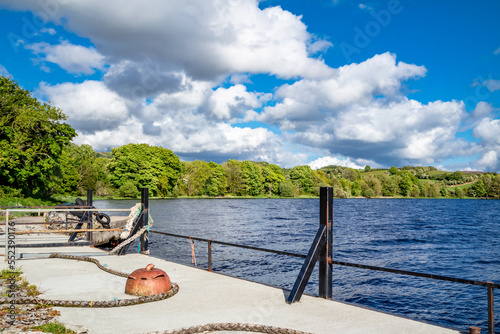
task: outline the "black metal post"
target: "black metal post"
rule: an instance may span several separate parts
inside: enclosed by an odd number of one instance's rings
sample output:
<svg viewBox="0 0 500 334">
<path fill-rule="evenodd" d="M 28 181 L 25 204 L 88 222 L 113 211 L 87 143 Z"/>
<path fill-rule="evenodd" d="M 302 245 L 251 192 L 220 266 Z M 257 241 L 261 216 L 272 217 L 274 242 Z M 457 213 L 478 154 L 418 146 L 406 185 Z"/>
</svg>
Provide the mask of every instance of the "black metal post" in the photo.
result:
<svg viewBox="0 0 500 334">
<path fill-rule="evenodd" d="M 93 205 L 93 191 L 92 189 L 88 189 L 87 194 L 87 206 L 92 207 Z M 92 227 L 93 229 L 92 223 L 93 219 L 93 212 L 91 211 L 85 213 L 88 221 L 87 228 L 91 229 Z M 87 239 L 89 242 L 93 242 L 93 232 L 87 232 Z"/>
<path fill-rule="evenodd" d="M 89 206 L 93 206 L 93 189 L 88 189 L 87 194 L 87 205 Z"/>
<path fill-rule="evenodd" d="M 322 187 L 320 190 L 320 226 L 326 226 L 326 232 L 324 236 L 324 241 L 325 247 L 322 248 L 319 255 L 319 297 L 332 299 L 332 266 L 333 226 L 333 187 Z"/>
<path fill-rule="evenodd" d="M 319 228 L 315 238 L 304 263 L 287 300 L 289 304 L 299 301 L 316 263 L 319 258 L 319 296 L 323 298 L 332 298 L 332 255 L 333 233 L 333 187 L 322 187 L 320 190 L 320 217 Z"/>
<path fill-rule="evenodd" d="M 148 212 L 149 206 L 149 201 L 148 188 L 142 188 L 141 193 L 141 201 L 143 208 L 142 216 L 143 214 L 141 228 L 148 225 L 149 216 Z M 140 250 L 141 253 L 144 253 L 149 254 L 149 239 L 148 230 L 141 235 L 140 240 L 141 245 Z"/>
<path fill-rule="evenodd" d="M 493 334 L 495 333 L 494 324 L 494 289 L 492 286 L 488 286 L 487 289 L 488 309 L 488 332 L 489 334 Z M 492 282 L 487 282 L 490 283 Z"/>
</svg>

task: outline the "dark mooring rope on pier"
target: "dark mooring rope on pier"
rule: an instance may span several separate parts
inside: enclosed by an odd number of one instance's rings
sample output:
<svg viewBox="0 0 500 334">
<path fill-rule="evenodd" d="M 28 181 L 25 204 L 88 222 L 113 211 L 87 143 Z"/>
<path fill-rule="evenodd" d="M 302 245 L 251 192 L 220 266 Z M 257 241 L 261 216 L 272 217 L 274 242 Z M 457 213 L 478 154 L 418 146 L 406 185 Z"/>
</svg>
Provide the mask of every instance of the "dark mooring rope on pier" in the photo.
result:
<svg viewBox="0 0 500 334">
<path fill-rule="evenodd" d="M 274 334 L 311 334 L 313 333 L 306 332 L 290 329 L 278 327 L 264 325 L 244 323 L 214 323 L 204 325 L 188 327 L 175 330 L 158 331 L 149 333 L 147 334 L 190 334 L 210 332 L 217 331 L 235 331 L 252 332 Z"/>
<path fill-rule="evenodd" d="M 33 297 L 13 298 L 0 298 L 0 304 L 30 304 L 47 305 L 63 307 L 86 307 L 103 308 L 127 306 L 163 300 L 172 297 L 179 291 L 179 287 L 176 283 L 172 283 L 172 288 L 167 292 L 162 294 L 147 296 L 143 296 L 138 298 L 122 299 L 117 299 L 109 301 L 93 301 L 71 300 L 56 300 Z M 57 258 L 91 262 L 97 265 L 102 270 L 114 275 L 127 278 L 128 274 L 105 267 L 97 260 L 89 257 L 57 254 L 51 254 L 48 258 Z"/>
</svg>

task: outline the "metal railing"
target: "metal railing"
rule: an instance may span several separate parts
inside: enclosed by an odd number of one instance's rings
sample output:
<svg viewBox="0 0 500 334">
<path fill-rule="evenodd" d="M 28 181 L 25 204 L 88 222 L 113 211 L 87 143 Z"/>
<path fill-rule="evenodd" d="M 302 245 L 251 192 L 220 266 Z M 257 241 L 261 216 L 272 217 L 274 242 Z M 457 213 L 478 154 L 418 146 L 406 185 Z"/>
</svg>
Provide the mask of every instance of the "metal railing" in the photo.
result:
<svg viewBox="0 0 500 334">
<path fill-rule="evenodd" d="M 61 246 L 72 246 L 93 245 L 93 232 L 104 232 L 123 231 L 123 228 L 113 229 L 108 228 L 100 229 L 92 229 L 92 213 L 100 211 L 113 212 L 127 212 L 131 209 L 98 209 L 92 206 L 93 198 L 93 193 L 92 189 L 88 189 L 87 194 L 87 205 L 70 205 L 15 207 L 0 207 L 0 212 L 5 212 L 5 223 L 0 225 L 5 225 L 5 261 L 9 259 L 8 253 L 15 253 L 16 247 L 38 247 Z M 15 231 L 16 222 L 9 223 L 9 217 L 11 212 L 22 212 L 29 213 L 35 212 L 39 215 L 43 212 L 84 212 L 79 221 L 70 222 L 78 224 L 74 229 L 58 230 L 26 231 Z M 33 244 L 16 244 L 14 239 L 16 234 L 35 234 L 38 233 L 72 233 L 67 243 Z M 129 238 L 138 232 L 140 228 L 148 226 L 148 218 L 149 198 L 148 187 L 141 188 L 141 199 L 142 211 L 139 216 L 134 222 Z M 149 254 L 147 231 L 140 236 L 139 247 L 141 253 Z M 80 232 L 86 232 L 88 243 L 72 242 Z M 119 250 L 118 256 L 125 254 L 129 246 L 129 243 Z M 36 224 L 37 225 L 51 223 L 20 223 L 24 225 Z M 88 224 L 86 229 L 82 228 L 84 224 Z"/>
<path fill-rule="evenodd" d="M 14 221 L 9 222 L 9 217 L 12 212 L 30 213 L 61 212 L 73 212 L 77 211 L 82 212 L 92 212 L 101 210 L 94 208 L 77 209 L 73 208 L 69 209 L 64 209 L 61 207 L 57 207 L 43 208 L 39 207 L 29 209 L 25 208 L 19 209 L 3 209 L 6 213 L 5 220 L 5 224 L 0 224 L 5 226 L 5 261 L 7 261 L 9 252 L 12 253 L 12 249 L 21 248 L 24 244 L 17 244 L 15 240 L 15 235 L 24 234 L 58 233 L 77 233 L 86 232 L 91 234 L 95 232 L 100 232 L 121 231 L 124 229 L 95 229 L 89 228 L 85 229 L 81 228 L 77 229 L 55 230 L 44 230 L 22 231 L 16 231 L 15 225 L 17 225 Z M 106 209 L 106 211 L 131 211 L 128 209 Z M 33 224 L 40 225 L 37 223 L 24 223 L 21 225 L 29 225 Z M 76 244 L 69 243 L 70 242 L 63 244 L 68 246 Z M 91 221 L 88 221 L 87 224 L 91 224 Z M 51 223 L 42 223 L 46 225 Z M 45 244 L 39 244 L 40 247 Z M 82 224 L 75 221 L 74 223 Z M 91 236 L 89 240 L 93 240 Z"/>
<path fill-rule="evenodd" d="M 333 205 L 331 188 L 326 191 L 322 187 L 320 197 L 320 227 L 308 255 L 299 254 L 295 253 L 239 244 L 197 237 L 176 234 L 153 230 L 149 232 L 161 235 L 187 239 L 205 242 L 208 244 L 208 270 L 212 272 L 212 244 L 216 244 L 271 253 L 305 259 L 304 264 L 287 301 L 290 303 L 299 300 L 315 264 L 319 260 L 320 264 L 319 291 L 319 296 L 323 298 L 332 298 L 331 293 L 332 282 L 331 279 L 331 266 L 335 265 L 359 268 L 363 269 L 386 272 L 403 275 L 477 286 L 487 287 L 488 323 L 488 334 L 495 334 L 494 315 L 494 289 L 500 289 L 500 284 L 491 282 L 472 280 L 451 277 L 417 272 L 383 267 L 360 264 L 333 260 L 331 255 L 332 247 L 332 239 L 327 237 L 331 230 L 331 222 L 333 218 Z M 325 266 L 325 261 L 328 268 L 321 270 L 321 266 Z M 329 283 L 329 287 L 324 285 Z"/>
<path fill-rule="evenodd" d="M 418 277 L 464 284 L 486 287 L 488 296 L 488 329 L 490 334 L 494 334 L 494 299 L 493 297 L 494 289 L 500 289 L 500 284 L 491 282 L 471 280 L 424 273 L 375 266 L 339 261 L 332 260 L 331 264 L 335 265 L 359 268 L 364 269 L 393 273 L 402 275 Z M 150 230 L 150 233 L 173 237 L 193 240 L 198 241 L 207 242 L 208 246 L 208 270 L 213 272 L 212 244 L 216 244 L 251 250 L 259 251 L 299 258 L 307 258 L 307 255 L 258 247 L 227 242 L 184 235 L 176 234 L 153 230 Z"/>
</svg>

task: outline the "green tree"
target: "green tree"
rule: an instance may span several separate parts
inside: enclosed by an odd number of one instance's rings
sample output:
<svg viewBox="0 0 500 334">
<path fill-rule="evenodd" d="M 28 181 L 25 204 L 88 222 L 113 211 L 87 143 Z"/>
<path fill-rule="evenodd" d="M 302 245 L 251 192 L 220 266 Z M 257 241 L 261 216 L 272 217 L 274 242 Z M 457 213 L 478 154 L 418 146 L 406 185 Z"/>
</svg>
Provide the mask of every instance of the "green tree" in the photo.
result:
<svg viewBox="0 0 500 334">
<path fill-rule="evenodd" d="M 60 158 L 64 147 L 69 145 L 76 132 L 72 127 L 63 122 L 66 118 L 61 110 L 45 103 L 41 103 L 31 96 L 30 92 L 21 88 L 16 82 L 0 75 L 0 185 L 9 188 L 20 189 L 24 195 L 31 196 L 48 197 L 60 188 L 62 180 L 60 167 Z"/>
<path fill-rule="evenodd" d="M 297 197 L 299 192 L 298 187 L 294 185 L 291 181 L 287 180 L 286 180 L 279 185 L 279 190 L 281 198 L 282 197 Z"/>
<path fill-rule="evenodd" d="M 296 166 L 291 169 L 289 173 L 290 181 L 295 184 L 298 188 L 300 193 L 308 194 L 312 192 L 313 183 L 312 179 L 313 173 L 311 167 L 307 165 L 301 166 Z"/>
<path fill-rule="evenodd" d="M 111 158 L 97 157 L 94 162 L 94 166 L 97 173 L 97 181 L 95 185 L 95 194 L 98 196 L 107 196 L 112 195 L 113 191 L 110 182 L 110 173 L 108 172 L 108 168 Z"/>
<path fill-rule="evenodd" d="M 402 179 L 399 175 L 390 176 L 386 175 L 382 175 L 384 176 L 380 176 L 382 184 L 382 195 L 385 196 L 389 197 L 396 196 L 399 192 L 399 185 Z"/>
<path fill-rule="evenodd" d="M 240 196 L 244 194 L 245 190 L 245 185 L 243 177 L 242 167 L 242 163 L 236 160 L 231 159 L 226 162 L 222 166 L 225 172 L 227 183 L 228 189 L 228 193 L 236 196 Z"/>
<path fill-rule="evenodd" d="M 59 171 L 62 181 L 57 189 L 56 193 L 76 195 L 78 194 L 78 185 L 81 180 L 81 178 L 78 172 L 73 154 L 73 149 L 72 145 L 68 145 L 62 150 L 59 160 L 60 162 Z"/>
<path fill-rule="evenodd" d="M 179 158 L 170 150 L 160 147 L 150 146 L 146 144 L 129 144 L 120 147 L 112 149 L 113 158 L 109 164 L 110 180 L 113 186 L 117 188 L 121 187 L 125 182 L 130 181 L 137 187 L 148 187 L 152 196 L 157 196 L 160 188 L 164 191 L 171 191 L 175 186 L 181 170 L 181 164 Z M 163 177 L 162 185 L 160 186 L 160 177 Z M 165 179 L 168 179 L 165 185 Z"/>
<path fill-rule="evenodd" d="M 182 192 L 189 196 L 200 196 L 204 195 L 206 185 L 207 181 L 210 176 L 210 168 L 207 162 L 198 160 L 194 160 L 196 161 L 184 162 L 184 172 L 181 177 L 182 181 Z"/>
<path fill-rule="evenodd" d="M 125 182 L 124 182 L 122 186 L 118 189 L 118 192 L 121 197 L 126 197 L 135 198 L 138 196 L 139 192 L 133 181 L 129 180 Z"/>
<path fill-rule="evenodd" d="M 276 195 L 280 194 L 279 185 L 286 180 L 283 170 L 278 166 L 274 164 L 269 164 L 262 167 L 262 175 L 264 179 L 264 191 L 270 196 L 274 194 Z"/>
<path fill-rule="evenodd" d="M 459 171 L 455 171 L 457 172 L 449 173 L 445 176 L 445 179 L 449 180 L 460 181 L 463 179 L 463 173 Z"/>
<path fill-rule="evenodd" d="M 85 195 L 88 189 L 92 189 L 99 194 L 98 187 L 103 184 L 98 184 L 99 181 L 103 181 L 107 179 L 106 172 L 101 170 L 101 165 L 97 163 L 96 155 L 93 149 L 90 145 L 79 145 L 73 145 L 66 147 L 63 152 L 64 160 L 61 165 L 65 187 L 61 192 L 64 193 L 71 193 L 75 192 L 79 195 Z M 76 187 L 73 185 L 76 179 Z"/>
<path fill-rule="evenodd" d="M 500 198 L 500 175 L 495 175 L 493 179 L 492 180 L 491 186 L 488 195 L 494 198 Z"/>
<path fill-rule="evenodd" d="M 245 195 L 256 196 L 262 195 L 264 187 L 263 183 L 264 179 L 261 172 L 260 166 L 250 161 L 243 161 L 241 166 L 242 174 L 245 186 Z"/>
<path fill-rule="evenodd" d="M 347 168 L 342 171 L 342 178 L 349 180 L 349 181 L 353 182 L 360 178 L 360 172 L 351 168 Z"/>
<path fill-rule="evenodd" d="M 210 173 L 205 186 L 205 194 L 212 196 L 224 196 L 227 192 L 227 181 L 223 167 L 214 162 L 210 162 L 208 165 L 210 171 L 208 172 Z"/>
<path fill-rule="evenodd" d="M 382 196 L 382 185 L 381 181 L 377 178 L 371 175 L 370 175 L 363 177 L 364 184 L 362 188 L 363 194 L 363 196 L 368 197 Z"/>
<path fill-rule="evenodd" d="M 409 171 L 408 170 L 404 170 L 398 173 L 398 174 L 401 178 L 401 180 L 399 184 L 399 193 L 404 196 L 410 196 L 413 185 L 418 183 L 418 179 Z"/>
<path fill-rule="evenodd" d="M 474 197 L 485 197 L 487 193 L 485 187 L 484 183 L 482 179 L 480 179 L 474 183 L 470 188 L 469 186 L 468 192 L 469 196 Z"/>
<path fill-rule="evenodd" d="M 389 170 L 389 173 L 392 175 L 394 175 L 398 173 L 398 169 L 396 167 L 392 166 Z"/>
<path fill-rule="evenodd" d="M 318 170 L 313 170 L 312 173 L 313 191 L 312 191 L 315 195 L 319 196 L 321 187 L 328 187 L 332 185 L 327 175 L 324 171 Z M 339 182 L 335 178 L 335 181 Z"/>
</svg>

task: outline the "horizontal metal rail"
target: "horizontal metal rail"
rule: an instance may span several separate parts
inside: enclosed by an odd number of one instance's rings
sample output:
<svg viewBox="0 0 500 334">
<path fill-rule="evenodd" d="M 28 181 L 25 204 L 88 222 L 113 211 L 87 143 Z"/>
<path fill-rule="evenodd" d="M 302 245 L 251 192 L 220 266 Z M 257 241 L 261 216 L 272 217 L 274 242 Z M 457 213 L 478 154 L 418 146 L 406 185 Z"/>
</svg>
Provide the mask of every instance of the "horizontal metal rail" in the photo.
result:
<svg viewBox="0 0 500 334">
<path fill-rule="evenodd" d="M 154 230 L 150 230 L 149 233 L 155 233 L 163 235 L 170 236 L 198 241 L 210 242 L 210 243 L 236 247 L 241 248 L 254 250 L 289 256 L 301 258 L 306 258 L 306 255 L 298 254 L 290 252 L 275 250 L 263 248 L 252 246 L 236 244 L 227 242 L 219 241 L 208 239 L 187 236 L 176 234 L 158 231 Z"/>
<path fill-rule="evenodd" d="M 67 222 L 63 221 L 42 222 L 15 222 L 15 226 L 30 225 L 51 225 L 72 224 L 76 224 L 80 221 L 76 220 L 72 220 Z M 0 226 L 4 226 L 7 224 L 3 223 L 0 223 Z"/>
<path fill-rule="evenodd" d="M 4 211 L 8 209 L 12 211 L 12 210 L 19 209 L 33 210 L 44 209 L 65 208 L 71 207 L 86 208 L 91 208 L 91 206 L 87 206 L 69 205 L 57 205 L 55 206 L 0 206 L 0 211 Z"/>
<path fill-rule="evenodd" d="M 85 232 L 112 232 L 123 231 L 123 228 L 119 228 L 109 229 L 102 228 L 100 229 L 78 229 L 56 230 L 42 230 L 22 231 L 18 231 L 10 232 L 10 234 L 20 235 L 21 234 L 35 234 L 60 233 L 69 233 L 78 232 L 76 233 Z"/>
<path fill-rule="evenodd" d="M 73 208 L 68 208 L 68 206 L 64 206 L 66 207 L 56 207 L 44 208 L 22 209 L 7 209 L 2 211 L 17 212 L 31 212 L 35 213 L 40 212 L 51 212 L 55 211 L 60 212 L 66 212 L 79 211 L 83 212 L 90 211 L 100 211 L 104 212 L 121 211 L 130 211 L 130 209 L 107 209 L 89 208 L 91 207 L 86 208 L 85 206 L 80 206 Z"/>
<path fill-rule="evenodd" d="M 340 261 L 332 261 L 332 264 L 359 268 L 393 273 L 404 275 L 426 278 L 466 284 L 487 287 L 500 288 L 500 284 L 489 282 L 472 280 L 456 278 L 438 275 L 422 273 L 410 271 L 395 269 L 374 266 L 358 264 Z"/>
</svg>

